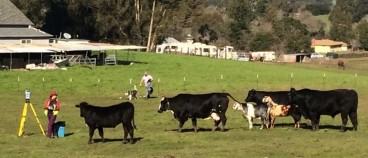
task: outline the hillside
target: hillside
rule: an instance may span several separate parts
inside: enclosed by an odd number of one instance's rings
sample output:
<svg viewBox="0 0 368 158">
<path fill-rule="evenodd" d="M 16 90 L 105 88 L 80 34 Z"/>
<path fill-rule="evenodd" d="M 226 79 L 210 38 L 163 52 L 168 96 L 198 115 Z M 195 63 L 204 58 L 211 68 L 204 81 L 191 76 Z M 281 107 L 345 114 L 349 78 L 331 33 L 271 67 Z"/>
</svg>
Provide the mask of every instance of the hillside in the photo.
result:
<svg viewBox="0 0 368 158">
<path fill-rule="evenodd" d="M 330 30 L 331 23 L 328 18 L 329 14 L 325 15 L 319 15 L 314 17 L 321 21 L 325 24 L 325 26 L 324 30 L 327 35 L 329 32 L 329 28 Z"/>
</svg>

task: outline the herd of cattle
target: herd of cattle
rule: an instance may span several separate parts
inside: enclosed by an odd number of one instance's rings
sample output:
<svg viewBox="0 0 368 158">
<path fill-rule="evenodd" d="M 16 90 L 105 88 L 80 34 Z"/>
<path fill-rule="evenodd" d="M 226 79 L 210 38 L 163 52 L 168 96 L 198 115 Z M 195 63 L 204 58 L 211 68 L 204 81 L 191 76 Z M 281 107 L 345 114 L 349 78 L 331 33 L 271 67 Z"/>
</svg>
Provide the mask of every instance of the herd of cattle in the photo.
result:
<svg viewBox="0 0 368 158">
<path fill-rule="evenodd" d="M 340 113 L 342 121 L 341 131 L 346 131 L 346 125 L 349 117 L 353 126 L 352 130 L 357 130 L 358 121 L 357 119 L 358 95 L 356 91 L 345 89 L 338 89 L 325 91 L 306 89 L 296 90 L 292 87 L 290 91 L 257 91 L 253 89 L 249 91 L 243 103 L 238 101 L 228 93 L 189 94 L 179 94 L 172 98 L 162 97 L 158 110 L 159 114 L 165 111 L 169 111 L 173 113 L 175 119 L 179 121 L 179 127 L 178 132 L 181 132 L 184 124 L 190 118 L 194 129 L 197 133 L 197 119 L 214 119 L 214 126 L 212 131 L 216 131 L 221 122 L 221 131 L 225 131 L 225 126 L 227 121 L 226 112 L 228 108 L 229 100 L 228 96 L 235 101 L 233 108 L 235 110 L 240 110 L 249 123 L 249 129 L 253 128 L 253 120 L 258 117 L 262 122 L 261 128 L 275 128 L 275 117 L 291 116 L 294 120 L 295 128 L 299 128 L 301 118 L 303 117 L 311 122 L 313 132 L 319 129 L 320 115 L 329 115 L 333 117 Z M 75 106 L 80 108 L 80 116 L 84 118 L 89 128 L 89 138 L 88 143 L 91 143 L 95 129 L 98 129 L 99 133 L 104 143 L 103 128 L 113 128 L 121 123 L 123 125 L 124 133 L 123 143 L 134 143 L 134 129 L 136 129 L 134 122 L 134 107 L 132 103 L 126 102 L 107 107 L 100 107 L 91 105 L 85 102 L 83 102 Z M 127 138 L 129 133 L 130 141 Z"/>
</svg>

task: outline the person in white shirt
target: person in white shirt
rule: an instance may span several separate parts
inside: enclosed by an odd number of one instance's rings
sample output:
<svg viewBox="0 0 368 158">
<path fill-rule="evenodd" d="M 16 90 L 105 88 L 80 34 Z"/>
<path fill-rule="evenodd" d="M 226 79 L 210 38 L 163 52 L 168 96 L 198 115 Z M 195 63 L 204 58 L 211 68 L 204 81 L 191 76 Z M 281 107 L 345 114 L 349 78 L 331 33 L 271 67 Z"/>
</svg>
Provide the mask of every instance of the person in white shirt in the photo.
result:
<svg viewBox="0 0 368 158">
<path fill-rule="evenodd" d="M 151 93 L 152 95 L 153 89 L 153 78 L 152 76 L 147 73 L 149 72 L 145 72 L 141 80 L 140 85 L 141 87 L 143 83 L 144 83 L 146 90 L 146 94 L 145 96 L 147 99 L 150 98 Z"/>
</svg>

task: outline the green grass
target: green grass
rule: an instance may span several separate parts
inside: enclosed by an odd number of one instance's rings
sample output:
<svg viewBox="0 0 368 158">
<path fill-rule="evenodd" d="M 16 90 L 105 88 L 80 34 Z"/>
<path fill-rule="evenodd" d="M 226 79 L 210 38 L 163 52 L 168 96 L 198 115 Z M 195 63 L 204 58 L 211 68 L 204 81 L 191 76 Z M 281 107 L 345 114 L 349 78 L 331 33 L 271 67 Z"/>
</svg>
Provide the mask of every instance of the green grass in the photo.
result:
<svg viewBox="0 0 368 158">
<path fill-rule="evenodd" d="M 135 61 L 133 65 L 101 66 L 89 68 L 78 66 L 69 67 L 67 71 L 58 70 L 42 71 L 20 71 L 0 72 L 0 112 L 1 110 L 0 147 L 1 157 L 93 157 L 158 157 L 289 157 L 368 157 L 367 136 L 368 110 L 366 101 L 368 93 L 368 73 L 365 62 L 345 61 L 349 65 L 347 71 L 338 70 L 335 65 L 321 65 L 245 62 L 189 56 L 129 52 L 131 53 L 119 53 L 118 57 L 123 61 L 130 60 Z M 185 132 L 177 134 L 178 123 L 173 117 L 171 113 L 156 113 L 161 95 L 172 97 L 179 93 L 202 93 L 218 91 L 226 91 L 242 102 L 250 89 L 267 90 L 289 90 L 291 86 L 298 88 L 326 89 L 345 88 L 354 89 L 358 91 L 360 101 L 358 112 L 359 127 L 357 132 L 349 131 L 342 133 L 338 130 L 341 124 L 341 120 L 339 115 L 334 118 L 322 116 L 321 121 L 322 129 L 316 132 L 306 128 L 294 129 L 292 125 L 292 117 L 276 118 L 276 128 L 271 130 L 259 130 L 259 120 L 255 120 L 255 129 L 247 130 L 248 125 L 239 112 L 231 109 L 232 100 L 227 113 L 228 119 L 226 132 L 210 132 L 214 122 L 207 120 L 199 120 L 198 125 L 201 130 L 197 133 L 193 133 L 190 120 L 184 126 Z M 105 137 L 111 141 L 104 143 L 98 142 L 87 146 L 88 130 L 74 105 L 84 101 L 97 105 L 109 105 L 121 102 L 118 98 L 135 84 L 139 85 L 139 81 L 144 71 L 149 71 L 155 79 L 153 96 L 158 97 L 148 100 L 132 100 L 136 108 L 135 121 L 138 129 L 134 136 L 140 139 L 133 145 L 123 145 L 120 140 L 123 134 L 121 125 L 113 129 L 105 129 Z M 66 137 L 57 139 L 46 139 L 42 134 L 32 113 L 29 108 L 25 131 L 28 136 L 24 137 L 17 137 L 19 123 L 24 102 L 24 91 L 28 87 L 32 92 L 32 103 L 44 128 L 48 119 L 43 115 L 42 104 L 51 90 L 56 90 L 59 94 L 62 107 L 57 119 L 66 121 Z M 100 139 L 96 131 L 94 139 Z M 139 86 L 139 91 L 143 93 L 144 89 Z M 347 127 L 352 127 L 350 121 Z M 128 84 L 132 78 L 132 85 Z M 259 77 L 257 83 L 257 73 Z"/>
<path fill-rule="evenodd" d="M 329 14 L 325 15 L 320 15 L 316 16 L 316 18 L 323 22 L 323 24 L 324 22 L 326 26 L 325 26 L 324 30 L 326 34 L 328 34 L 330 29 L 331 23 L 328 18 L 329 16 Z"/>
</svg>

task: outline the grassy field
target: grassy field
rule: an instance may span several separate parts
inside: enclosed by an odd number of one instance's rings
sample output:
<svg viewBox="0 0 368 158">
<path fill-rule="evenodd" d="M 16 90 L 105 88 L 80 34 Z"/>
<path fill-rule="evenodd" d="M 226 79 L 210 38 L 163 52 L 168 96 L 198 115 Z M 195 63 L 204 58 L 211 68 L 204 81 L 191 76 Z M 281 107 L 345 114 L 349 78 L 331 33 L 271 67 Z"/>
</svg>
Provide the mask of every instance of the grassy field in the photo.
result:
<svg viewBox="0 0 368 158">
<path fill-rule="evenodd" d="M 368 110 L 366 101 L 368 90 L 368 68 L 366 64 L 368 59 L 352 59 L 346 60 L 347 70 L 339 70 L 333 61 L 327 63 L 313 64 L 296 64 L 245 62 L 189 56 L 131 52 L 129 53 L 120 53 L 118 57 L 123 65 L 90 67 L 78 66 L 68 67 L 67 71 L 60 70 L 40 71 L 0 71 L 0 98 L 1 124 L 0 157 L 86 157 L 90 158 L 105 157 L 133 157 L 146 158 L 209 157 L 213 158 L 220 157 L 368 157 L 368 151 L 367 138 Z M 228 120 L 226 132 L 210 132 L 214 121 L 206 120 L 199 120 L 198 125 L 201 130 L 197 133 L 193 133 L 190 121 L 185 124 L 183 133 L 177 133 L 178 123 L 170 113 L 158 114 L 157 109 L 161 96 L 172 97 L 179 93 L 202 93 L 224 91 L 228 92 L 242 102 L 250 89 L 254 89 L 271 91 L 276 90 L 289 90 L 289 87 L 319 89 L 323 90 L 341 88 L 355 89 L 359 95 L 358 121 L 359 121 L 358 131 L 338 132 L 341 124 L 340 114 L 334 118 L 327 116 L 321 116 L 321 129 L 313 133 L 304 122 L 301 129 L 293 129 L 293 121 L 291 117 L 280 118 L 276 119 L 276 128 L 271 130 L 258 130 L 260 121 L 256 120 L 255 129 L 247 130 L 248 125 L 239 112 L 230 108 L 234 102 L 231 101 L 227 114 Z M 153 99 L 146 100 L 142 99 L 132 101 L 136 108 L 135 120 L 138 130 L 134 131 L 137 142 L 133 145 L 125 145 L 121 143 L 123 132 L 121 125 L 113 129 L 105 129 L 106 143 L 101 143 L 97 131 L 94 136 L 96 143 L 88 145 L 88 130 L 83 119 L 79 117 L 79 110 L 73 106 L 85 100 L 91 104 L 104 106 L 126 101 L 125 97 L 119 99 L 125 91 L 138 84 L 144 71 L 149 71 L 155 79 Z M 26 137 L 17 137 L 21 114 L 24 102 L 24 90 L 29 88 L 32 92 L 32 103 L 44 128 L 46 128 L 47 118 L 42 112 L 42 104 L 51 90 L 57 90 L 62 107 L 56 121 L 66 121 L 66 136 L 58 139 L 48 139 L 42 134 L 32 113 L 29 108 L 25 129 Z M 139 86 L 139 91 L 143 95 L 145 89 Z M 352 127 L 349 120 L 348 127 Z"/>
</svg>

